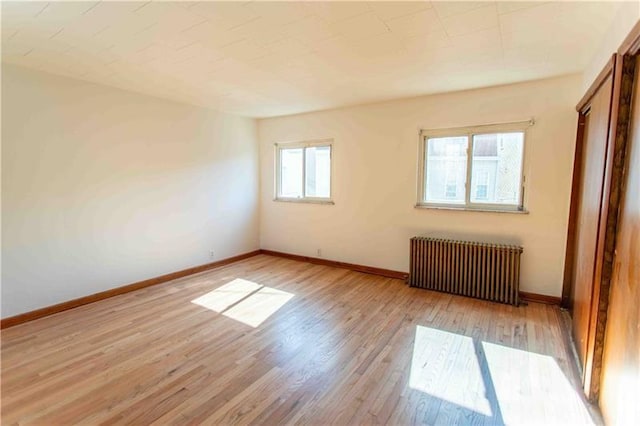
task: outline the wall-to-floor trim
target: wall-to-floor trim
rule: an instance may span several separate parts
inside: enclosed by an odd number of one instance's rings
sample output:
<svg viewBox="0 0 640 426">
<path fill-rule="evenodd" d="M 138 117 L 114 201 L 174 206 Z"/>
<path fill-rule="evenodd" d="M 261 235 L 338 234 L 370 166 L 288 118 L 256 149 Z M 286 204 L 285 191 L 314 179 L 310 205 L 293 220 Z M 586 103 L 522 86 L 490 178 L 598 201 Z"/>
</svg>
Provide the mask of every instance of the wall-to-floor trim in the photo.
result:
<svg viewBox="0 0 640 426">
<path fill-rule="evenodd" d="M 336 267 L 406 281 L 408 277 L 408 273 L 380 268 L 330 260 L 286 253 L 270 250 L 260 249 L 214 262 L 190 268 L 134 283 L 53 305 L 0 320 L 0 329 L 11 327 L 71 309 L 134 291 L 226 265 L 261 254 L 332 267 Z M 525 292 L 520 292 L 520 299 L 531 302 L 547 304 L 560 305 L 561 298 L 557 297 Z"/>
<path fill-rule="evenodd" d="M 74 308 L 151 286 L 159 284 L 194 274 L 226 265 L 255 256 L 261 253 L 259 249 L 254 251 L 227 258 L 214 262 L 189 268 L 160 276 L 119 287 L 57 304 L 21 314 L 0 320 L 0 329 L 7 328 Z"/>
<path fill-rule="evenodd" d="M 519 294 L 522 301 L 534 302 L 538 303 L 554 305 L 561 305 L 562 299 L 561 297 L 552 296 L 520 291 Z"/>
<path fill-rule="evenodd" d="M 263 249 L 259 251 L 263 254 L 300 261 L 328 266 L 348 269 L 360 272 L 383 276 L 395 279 L 406 280 L 410 274 L 403 272 L 373 267 L 336 261 L 299 255 Z M 519 295 L 521 300 L 531 302 L 554 305 L 561 305 L 561 297 L 552 296 L 520 291 Z"/>
<path fill-rule="evenodd" d="M 316 264 L 347 269 L 360 272 L 383 276 L 402 280 L 406 280 L 408 277 L 408 273 L 380 268 L 355 264 L 331 260 L 311 257 L 263 249 L 260 252 L 267 255 L 281 257 L 304 262 Z"/>
</svg>

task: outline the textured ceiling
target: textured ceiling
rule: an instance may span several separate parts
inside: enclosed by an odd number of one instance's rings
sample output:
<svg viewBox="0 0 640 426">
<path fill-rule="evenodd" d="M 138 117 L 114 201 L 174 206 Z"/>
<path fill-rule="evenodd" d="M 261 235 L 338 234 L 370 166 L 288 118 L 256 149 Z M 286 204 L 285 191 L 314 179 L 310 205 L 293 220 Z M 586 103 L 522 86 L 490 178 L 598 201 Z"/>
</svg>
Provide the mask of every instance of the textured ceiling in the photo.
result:
<svg viewBox="0 0 640 426">
<path fill-rule="evenodd" d="M 621 4 L 611 2 L 160 2 L 2 2 L 2 61 L 116 87 L 254 117 L 282 115 L 388 99 L 516 82 L 582 71 Z"/>
</svg>

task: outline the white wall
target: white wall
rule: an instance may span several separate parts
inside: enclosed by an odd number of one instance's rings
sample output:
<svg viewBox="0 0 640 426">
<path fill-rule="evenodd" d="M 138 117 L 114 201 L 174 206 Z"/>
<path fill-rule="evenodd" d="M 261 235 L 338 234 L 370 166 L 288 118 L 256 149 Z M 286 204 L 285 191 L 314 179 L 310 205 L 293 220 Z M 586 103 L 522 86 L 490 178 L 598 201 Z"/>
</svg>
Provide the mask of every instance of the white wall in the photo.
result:
<svg viewBox="0 0 640 426">
<path fill-rule="evenodd" d="M 617 51 L 621 44 L 634 26 L 640 19 L 640 0 L 622 2 L 610 26 L 606 32 L 598 48 L 585 69 L 583 74 L 582 91 L 586 91 L 609 60 L 613 54 Z"/>
<path fill-rule="evenodd" d="M 255 121 L 248 119 L 11 66 L 2 65 L 2 318 L 130 283 L 258 249 L 258 151 Z M 209 257 L 209 250 L 214 250 L 215 260 Z"/>
<path fill-rule="evenodd" d="M 409 238 L 415 235 L 433 235 L 494 242 L 517 243 L 524 246 L 522 269 L 522 290 L 556 296 L 561 294 L 564 257 L 577 114 L 574 107 L 580 96 L 581 75 L 575 75 L 546 80 L 470 91 L 451 93 L 300 115 L 258 120 L 261 164 L 261 193 L 260 238 L 262 248 L 316 257 L 319 247 L 324 258 L 402 271 L 409 268 Z M 525 205 L 531 214 L 516 214 L 415 209 L 418 138 L 419 128 L 444 128 L 524 120 L 534 116 L 537 122 L 529 131 L 526 149 L 526 185 Z M 334 205 L 298 204 L 273 201 L 274 159 L 274 142 L 299 141 L 334 137 Z"/>
</svg>

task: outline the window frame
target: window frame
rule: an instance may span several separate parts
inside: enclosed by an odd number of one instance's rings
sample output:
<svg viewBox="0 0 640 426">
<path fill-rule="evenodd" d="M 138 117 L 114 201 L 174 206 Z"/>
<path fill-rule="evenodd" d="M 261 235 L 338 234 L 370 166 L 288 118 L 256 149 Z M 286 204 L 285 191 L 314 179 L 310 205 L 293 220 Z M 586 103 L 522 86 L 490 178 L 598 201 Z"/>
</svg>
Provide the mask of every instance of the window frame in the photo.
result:
<svg viewBox="0 0 640 426">
<path fill-rule="evenodd" d="M 333 156 L 334 148 L 334 139 L 320 139 L 300 142 L 293 142 L 275 143 L 275 171 L 274 194 L 273 201 L 300 203 L 325 204 L 334 204 L 333 198 L 334 166 Z M 330 170 L 329 175 L 329 197 L 314 197 L 306 196 L 306 148 L 315 147 L 328 147 L 329 147 Z M 282 149 L 298 149 L 302 147 L 302 197 L 285 197 L 280 195 L 282 182 L 281 153 Z"/>
<path fill-rule="evenodd" d="M 527 143 L 529 128 L 535 124 L 534 119 L 525 121 L 496 124 L 440 129 L 420 130 L 419 135 L 417 200 L 415 208 L 461 210 L 516 213 L 529 213 L 524 207 L 526 183 L 526 159 Z M 471 186 L 473 163 L 473 136 L 476 135 L 514 132 L 523 132 L 523 146 L 522 150 L 519 198 L 517 204 L 480 203 L 471 201 Z M 465 197 L 464 203 L 446 203 L 426 201 L 426 168 L 428 164 L 427 142 L 429 138 L 448 137 L 460 137 L 467 136 L 466 157 L 467 161 L 466 176 L 464 187 Z"/>
</svg>

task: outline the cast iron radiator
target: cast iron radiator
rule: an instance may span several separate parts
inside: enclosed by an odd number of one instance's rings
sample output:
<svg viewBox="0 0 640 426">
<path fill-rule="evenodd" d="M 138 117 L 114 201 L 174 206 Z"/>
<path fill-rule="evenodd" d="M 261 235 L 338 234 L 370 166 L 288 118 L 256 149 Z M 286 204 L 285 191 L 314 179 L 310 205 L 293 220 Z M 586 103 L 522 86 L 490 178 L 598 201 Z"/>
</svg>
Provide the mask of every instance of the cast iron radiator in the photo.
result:
<svg viewBox="0 0 640 426">
<path fill-rule="evenodd" d="M 514 305 L 519 305 L 519 290 L 520 258 L 523 250 L 520 246 L 440 239 L 427 237 L 412 237 L 410 245 L 410 271 L 409 286 L 445 292 Z"/>
</svg>

